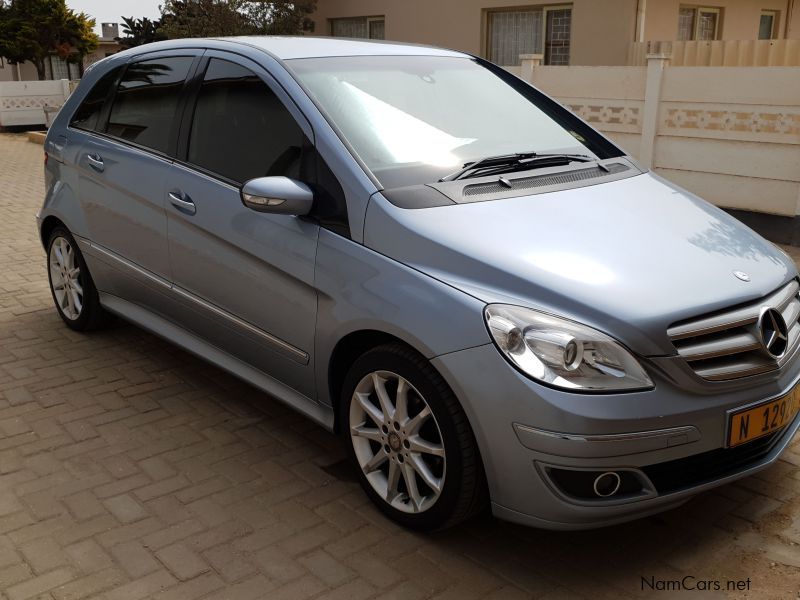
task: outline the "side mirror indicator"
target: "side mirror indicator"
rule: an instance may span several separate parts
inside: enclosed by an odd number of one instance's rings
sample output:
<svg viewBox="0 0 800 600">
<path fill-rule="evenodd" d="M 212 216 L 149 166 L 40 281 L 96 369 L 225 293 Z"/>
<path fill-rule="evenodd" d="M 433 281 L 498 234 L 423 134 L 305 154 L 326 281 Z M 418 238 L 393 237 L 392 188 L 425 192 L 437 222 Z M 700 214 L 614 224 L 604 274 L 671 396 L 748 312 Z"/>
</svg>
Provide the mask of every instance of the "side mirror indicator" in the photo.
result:
<svg viewBox="0 0 800 600">
<path fill-rule="evenodd" d="M 244 205 L 253 210 L 259 212 L 300 216 L 309 214 L 313 205 L 313 192 L 306 184 L 287 177 L 279 176 L 252 179 L 245 183 L 241 190 L 241 197 Z"/>
</svg>

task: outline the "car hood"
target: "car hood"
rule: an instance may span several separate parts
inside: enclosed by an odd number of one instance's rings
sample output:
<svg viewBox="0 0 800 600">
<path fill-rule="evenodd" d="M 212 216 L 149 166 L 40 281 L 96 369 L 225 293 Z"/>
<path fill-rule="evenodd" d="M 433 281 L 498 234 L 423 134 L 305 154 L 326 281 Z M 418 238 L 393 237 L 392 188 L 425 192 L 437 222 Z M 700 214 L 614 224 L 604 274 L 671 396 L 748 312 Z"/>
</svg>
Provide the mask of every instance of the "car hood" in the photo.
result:
<svg viewBox="0 0 800 600">
<path fill-rule="evenodd" d="M 642 355 L 654 356 L 675 354 L 665 330 L 677 321 L 763 297 L 797 275 L 795 265 L 782 251 L 725 212 L 650 173 L 621 180 L 564 191 L 431 208 L 409 209 L 396 207 L 380 194 L 373 196 L 367 212 L 364 237 L 366 246 L 453 286 L 488 303 L 503 302 L 526 306 L 580 321 L 611 334 Z M 734 270 L 749 274 L 749 282 L 735 277 Z"/>
</svg>

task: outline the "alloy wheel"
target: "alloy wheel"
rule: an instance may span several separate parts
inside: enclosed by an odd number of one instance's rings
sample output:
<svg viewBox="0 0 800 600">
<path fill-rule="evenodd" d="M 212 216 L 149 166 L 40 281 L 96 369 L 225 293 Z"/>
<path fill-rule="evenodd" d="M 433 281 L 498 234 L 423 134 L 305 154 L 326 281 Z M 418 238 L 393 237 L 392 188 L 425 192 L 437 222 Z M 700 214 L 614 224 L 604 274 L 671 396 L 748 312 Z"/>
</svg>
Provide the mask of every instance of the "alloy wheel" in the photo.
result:
<svg viewBox="0 0 800 600">
<path fill-rule="evenodd" d="M 388 371 L 374 371 L 361 379 L 352 396 L 349 414 L 350 437 L 358 463 L 374 491 L 391 506 L 406 513 L 421 513 L 433 506 L 439 498 L 443 490 L 446 471 L 446 456 L 441 430 L 425 398 L 403 377 Z"/>
<path fill-rule="evenodd" d="M 76 253 L 71 244 L 66 238 L 58 236 L 50 245 L 49 256 L 50 281 L 57 304 L 63 314 L 70 320 L 77 320 L 80 316 L 83 309 L 83 287 L 81 281 L 81 271 L 77 260 Z"/>
</svg>

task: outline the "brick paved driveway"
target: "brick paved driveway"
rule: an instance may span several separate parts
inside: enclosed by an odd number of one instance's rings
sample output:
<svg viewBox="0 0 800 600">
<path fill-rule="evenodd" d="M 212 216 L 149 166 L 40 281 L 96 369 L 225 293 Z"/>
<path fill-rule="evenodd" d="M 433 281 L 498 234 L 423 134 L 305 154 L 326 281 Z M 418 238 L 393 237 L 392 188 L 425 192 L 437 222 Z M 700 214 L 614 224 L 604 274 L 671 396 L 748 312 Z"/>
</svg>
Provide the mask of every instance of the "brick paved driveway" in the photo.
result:
<svg viewBox="0 0 800 600">
<path fill-rule="evenodd" d="M 427 537 L 399 529 L 376 513 L 339 463 L 343 455 L 333 436 L 219 370 L 134 327 L 122 324 L 111 330 L 86 336 L 71 332 L 58 320 L 47 288 L 44 257 L 32 219 L 42 197 L 42 147 L 8 134 L 0 136 L 0 525 L 0 595 L 9 600 L 103 598 L 107 600 L 207 598 L 250 599 L 359 598 L 598 598 L 643 597 L 640 576 L 662 579 L 751 579 L 750 598 L 798 598 L 800 581 L 800 442 L 781 462 L 763 474 L 699 497 L 678 510 L 634 523 L 593 532 L 563 533 L 523 529 L 485 517 L 458 529 Z M 691 593 L 687 597 L 727 597 L 723 594 Z"/>
</svg>

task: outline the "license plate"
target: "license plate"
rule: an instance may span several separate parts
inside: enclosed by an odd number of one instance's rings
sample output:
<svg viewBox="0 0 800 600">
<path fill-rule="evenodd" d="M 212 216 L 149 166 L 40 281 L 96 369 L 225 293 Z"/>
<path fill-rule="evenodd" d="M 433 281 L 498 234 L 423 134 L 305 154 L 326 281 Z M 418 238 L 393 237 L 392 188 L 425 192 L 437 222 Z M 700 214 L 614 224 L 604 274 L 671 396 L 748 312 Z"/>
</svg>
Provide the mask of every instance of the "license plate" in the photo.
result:
<svg viewBox="0 0 800 600">
<path fill-rule="evenodd" d="M 767 435 L 780 429 L 791 422 L 800 411 L 800 386 L 788 394 L 775 400 L 747 409 L 742 410 L 731 415 L 729 422 L 729 429 L 728 446 L 733 447 Z"/>
</svg>

